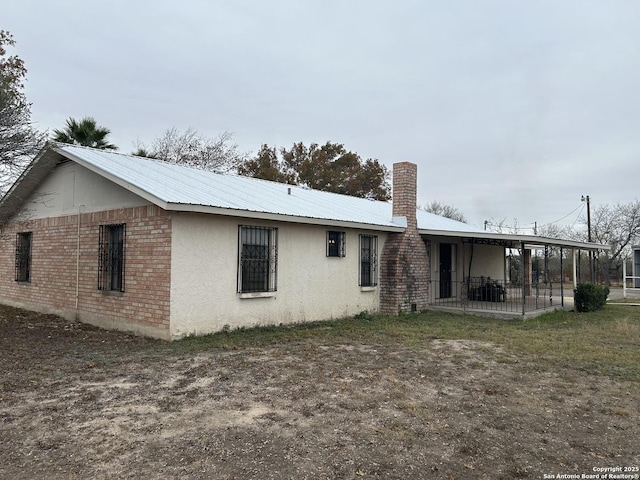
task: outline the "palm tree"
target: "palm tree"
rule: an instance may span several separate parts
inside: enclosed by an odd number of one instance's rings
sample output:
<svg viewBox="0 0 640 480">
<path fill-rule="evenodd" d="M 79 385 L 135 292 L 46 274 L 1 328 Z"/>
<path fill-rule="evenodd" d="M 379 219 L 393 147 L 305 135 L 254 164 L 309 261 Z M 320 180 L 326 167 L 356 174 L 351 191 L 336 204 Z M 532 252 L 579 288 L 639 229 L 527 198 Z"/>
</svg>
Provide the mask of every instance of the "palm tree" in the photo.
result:
<svg viewBox="0 0 640 480">
<path fill-rule="evenodd" d="M 93 117 L 85 117 L 79 121 L 72 118 L 67 119 L 66 126 L 63 130 L 58 129 L 54 129 L 54 135 L 53 140 L 58 142 L 90 147 L 101 149 L 117 150 L 117 146 L 107 142 L 106 137 L 112 132 L 107 128 L 98 126 Z"/>
</svg>

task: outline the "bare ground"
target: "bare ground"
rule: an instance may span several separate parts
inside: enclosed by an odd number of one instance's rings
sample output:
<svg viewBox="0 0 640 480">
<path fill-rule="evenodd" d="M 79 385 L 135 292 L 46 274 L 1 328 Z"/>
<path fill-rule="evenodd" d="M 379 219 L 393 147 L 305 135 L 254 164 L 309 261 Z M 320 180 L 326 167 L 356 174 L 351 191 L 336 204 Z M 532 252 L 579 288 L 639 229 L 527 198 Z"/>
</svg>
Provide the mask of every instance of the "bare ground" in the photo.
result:
<svg viewBox="0 0 640 480">
<path fill-rule="evenodd" d="M 593 474 L 594 467 L 632 467 L 640 465 L 639 414 L 640 385 L 574 370 L 540 371 L 534 358 L 520 358 L 490 343 L 434 339 L 413 348 L 394 344 L 330 344 L 311 339 L 272 346 L 229 351 L 214 349 L 196 354 L 176 353 L 170 344 L 70 323 L 55 317 L 0 307 L 2 363 L 0 369 L 0 478 L 15 479 L 157 478 L 220 479 L 426 478 L 447 479 L 486 478 L 496 479 L 533 478 L 562 474 Z"/>
</svg>

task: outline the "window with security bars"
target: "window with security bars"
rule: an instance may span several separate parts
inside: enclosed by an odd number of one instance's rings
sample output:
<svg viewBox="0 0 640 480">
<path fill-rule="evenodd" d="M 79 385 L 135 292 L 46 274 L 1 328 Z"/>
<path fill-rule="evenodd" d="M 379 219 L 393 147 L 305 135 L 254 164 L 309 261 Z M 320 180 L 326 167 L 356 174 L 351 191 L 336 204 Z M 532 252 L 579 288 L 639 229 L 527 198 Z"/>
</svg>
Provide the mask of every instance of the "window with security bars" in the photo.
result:
<svg viewBox="0 0 640 480">
<path fill-rule="evenodd" d="M 101 225 L 99 229 L 99 255 L 98 286 L 98 290 L 124 292 L 124 271 L 125 263 L 124 259 L 125 251 L 124 245 L 125 231 L 125 224 L 115 224 L 111 225 Z"/>
<path fill-rule="evenodd" d="M 31 282 L 31 267 L 32 255 L 31 251 L 32 239 L 32 232 L 23 232 L 17 233 L 16 240 L 15 265 L 15 281 L 22 282 Z"/>
<path fill-rule="evenodd" d="M 378 249 L 377 244 L 378 237 L 373 235 L 360 235 L 360 263 L 359 286 L 377 286 L 377 253 Z"/>
<path fill-rule="evenodd" d="M 238 289 L 240 293 L 265 292 L 274 292 L 277 288 L 277 228 L 272 228 L 252 226 L 239 226 L 239 270 Z"/>
<path fill-rule="evenodd" d="M 327 248 L 326 255 L 329 257 L 345 257 L 345 238 L 346 236 L 345 232 L 337 231 L 327 231 Z"/>
</svg>

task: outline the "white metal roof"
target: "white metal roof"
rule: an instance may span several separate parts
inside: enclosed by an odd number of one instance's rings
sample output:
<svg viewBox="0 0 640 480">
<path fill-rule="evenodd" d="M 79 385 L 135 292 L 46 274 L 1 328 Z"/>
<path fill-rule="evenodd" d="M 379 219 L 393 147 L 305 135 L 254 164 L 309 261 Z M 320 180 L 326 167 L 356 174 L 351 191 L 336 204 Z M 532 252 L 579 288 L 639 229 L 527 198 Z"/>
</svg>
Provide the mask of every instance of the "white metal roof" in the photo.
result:
<svg viewBox="0 0 640 480">
<path fill-rule="evenodd" d="M 196 211 L 245 216 L 277 216 L 290 221 L 301 221 L 305 223 L 338 223 L 368 225 L 385 230 L 403 230 L 404 225 L 392 222 L 392 203 L 370 200 L 225 173 L 212 172 L 109 151 L 60 144 L 55 146 L 55 151 L 153 202 L 169 210 Z M 419 228 L 471 232 L 476 231 L 469 225 L 419 210 L 418 215 Z"/>
<path fill-rule="evenodd" d="M 0 202 L 0 223 L 6 221 L 18 211 L 22 202 L 62 158 L 72 160 L 134 193 L 167 210 L 200 212 L 324 225 L 349 226 L 386 231 L 403 231 L 406 226 L 404 219 L 392 219 L 392 203 L 370 200 L 225 173 L 212 172 L 114 152 L 51 142 L 31 163 Z M 481 240 L 497 240 L 503 242 L 525 242 L 531 245 L 558 245 L 588 249 L 609 249 L 609 246 L 564 240 L 549 239 L 533 236 L 508 235 L 482 231 L 470 225 L 417 209 L 418 233 Z"/>
</svg>

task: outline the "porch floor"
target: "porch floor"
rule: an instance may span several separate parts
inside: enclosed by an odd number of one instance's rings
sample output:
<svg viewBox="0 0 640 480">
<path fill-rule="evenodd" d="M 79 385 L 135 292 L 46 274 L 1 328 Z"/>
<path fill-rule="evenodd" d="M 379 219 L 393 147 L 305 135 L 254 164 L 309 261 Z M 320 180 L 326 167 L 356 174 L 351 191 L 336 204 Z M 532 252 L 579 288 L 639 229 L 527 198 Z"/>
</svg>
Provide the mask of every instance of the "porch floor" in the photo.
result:
<svg viewBox="0 0 640 480">
<path fill-rule="evenodd" d="M 552 311 L 561 310 L 570 311 L 574 309 L 574 300 L 573 296 L 564 295 L 564 301 L 560 296 L 552 298 L 536 296 L 529 296 L 525 297 L 524 308 L 524 315 L 522 297 L 511 299 L 507 297 L 504 302 L 498 302 L 467 300 L 463 300 L 454 298 L 446 299 L 438 299 L 433 303 L 428 306 L 428 310 L 447 311 L 453 313 L 461 313 L 499 318 L 512 319 L 516 318 L 523 319 L 533 318 Z"/>
</svg>

